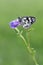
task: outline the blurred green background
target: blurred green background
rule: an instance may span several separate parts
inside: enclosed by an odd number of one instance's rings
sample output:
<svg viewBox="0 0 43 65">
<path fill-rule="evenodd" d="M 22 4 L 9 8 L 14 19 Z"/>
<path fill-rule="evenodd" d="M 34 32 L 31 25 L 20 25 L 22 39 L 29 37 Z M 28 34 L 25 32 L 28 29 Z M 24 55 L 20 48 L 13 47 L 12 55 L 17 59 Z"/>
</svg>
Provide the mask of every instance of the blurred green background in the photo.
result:
<svg viewBox="0 0 43 65">
<path fill-rule="evenodd" d="M 29 15 L 34 16 L 36 17 L 36 21 L 32 26 L 35 30 L 30 32 L 30 39 L 31 47 L 35 48 L 35 49 L 37 52 L 36 56 L 37 60 L 40 65 L 43 65 L 43 0 L 0 0 L 0 65 L 35 65 L 30 55 L 31 54 L 28 54 L 27 50 L 22 39 L 18 36 L 17 35 L 15 31 L 9 27 L 9 22 L 13 20 L 14 19 L 15 19 L 19 16 L 24 16 L 26 15 L 31 16 Z M 22 34 L 25 36 L 25 33 Z M 20 29 L 22 29 L 21 27 Z"/>
</svg>

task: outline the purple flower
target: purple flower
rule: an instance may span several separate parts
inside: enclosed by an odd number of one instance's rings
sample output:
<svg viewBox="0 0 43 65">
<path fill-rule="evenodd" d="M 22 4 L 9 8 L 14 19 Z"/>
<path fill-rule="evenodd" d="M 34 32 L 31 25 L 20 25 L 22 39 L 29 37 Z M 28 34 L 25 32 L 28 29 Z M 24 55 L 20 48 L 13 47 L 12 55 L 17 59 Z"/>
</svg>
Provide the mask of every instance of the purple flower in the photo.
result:
<svg viewBox="0 0 43 65">
<path fill-rule="evenodd" d="M 10 22 L 10 26 L 11 28 L 15 28 L 20 25 L 20 23 L 18 19 L 17 19 L 15 20 L 14 20 Z"/>
</svg>

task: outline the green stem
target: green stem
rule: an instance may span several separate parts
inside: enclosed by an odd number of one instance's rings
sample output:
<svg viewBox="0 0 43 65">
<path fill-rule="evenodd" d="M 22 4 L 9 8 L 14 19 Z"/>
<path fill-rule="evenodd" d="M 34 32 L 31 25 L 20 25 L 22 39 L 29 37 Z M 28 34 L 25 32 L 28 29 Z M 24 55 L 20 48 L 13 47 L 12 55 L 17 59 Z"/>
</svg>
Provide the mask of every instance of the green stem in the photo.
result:
<svg viewBox="0 0 43 65">
<path fill-rule="evenodd" d="M 15 28 L 15 29 L 18 33 L 20 37 L 21 37 L 24 42 L 26 47 L 27 47 L 27 49 L 31 55 L 35 64 L 35 65 L 39 65 L 38 64 L 36 60 L 35 55 L 33 52 L 35 51 L 31 49 L 33 48 L 30 47 L 30 42 L 28 46 L 27 42 L 24 37 L 21 33 L 18 28 Z"/>
</svg>

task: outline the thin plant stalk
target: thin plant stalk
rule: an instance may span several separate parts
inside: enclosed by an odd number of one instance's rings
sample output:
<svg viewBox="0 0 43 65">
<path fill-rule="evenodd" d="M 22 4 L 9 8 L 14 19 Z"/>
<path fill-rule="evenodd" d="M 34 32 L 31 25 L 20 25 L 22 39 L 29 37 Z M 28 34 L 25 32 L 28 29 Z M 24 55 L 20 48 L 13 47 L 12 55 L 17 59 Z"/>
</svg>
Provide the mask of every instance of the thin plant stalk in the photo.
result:
<svg viewBox="0 0 43 65">
<path fill-rule="evenodd" d="M 35 65 L 39 65 L 37 62 L 36 58 L 35 57 L 35 51 L 32 47 L 31 49 L 30 44 L 29 42 L 29 45 L 28 45 L 26 40 L 19 30 L 20 29 L 16 28 L 15 29 L 24 42 L 25 45 L 29 53 L 30 53 L 35 64 Z M 31 30 L 31 29 L 30 28 L 30 30 Z"/>
</svg>

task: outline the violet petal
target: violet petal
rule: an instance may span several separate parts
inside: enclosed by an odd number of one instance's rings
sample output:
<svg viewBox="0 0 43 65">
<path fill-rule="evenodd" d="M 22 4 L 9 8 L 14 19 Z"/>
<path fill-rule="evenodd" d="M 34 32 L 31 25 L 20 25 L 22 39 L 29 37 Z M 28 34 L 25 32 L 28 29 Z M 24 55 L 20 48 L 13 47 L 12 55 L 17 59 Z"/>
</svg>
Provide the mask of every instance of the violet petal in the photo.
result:
<svg viewBox="0 0 43 65">
<path fill-rule="evenodd" d="M 10 26 L 11 28 L 15 28 L 20 25 L 19 20 L 17 19 L 15 20 L 14 20 L 10 22 Z"/>
</svg>

